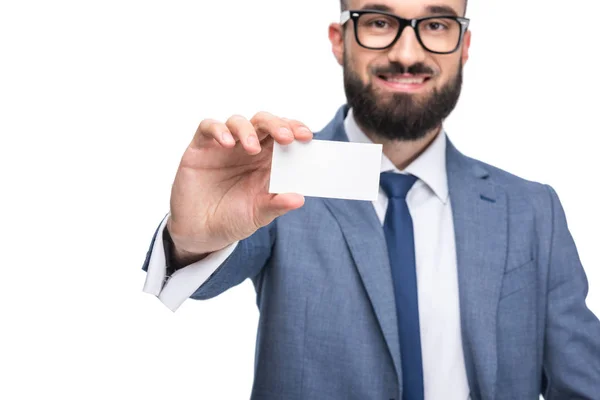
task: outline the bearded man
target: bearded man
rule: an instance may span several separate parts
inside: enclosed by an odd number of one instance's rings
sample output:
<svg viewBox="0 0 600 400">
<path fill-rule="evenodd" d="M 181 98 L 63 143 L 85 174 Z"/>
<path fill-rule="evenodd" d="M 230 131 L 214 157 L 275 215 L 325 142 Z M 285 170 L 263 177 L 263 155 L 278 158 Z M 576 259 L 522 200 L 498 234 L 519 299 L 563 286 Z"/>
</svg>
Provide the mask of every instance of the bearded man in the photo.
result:
<svg viewBox="0 0 600 400">
<path fill-rule="evenodd" d="M 155 233 L 143 267 L 148 273 L 144 289 L 174 310 L 186 299 L 208 300 L 250 277 L 256 288 L 259 317 L 252 399 L 404 400 L 527 399 L 600 399 L 600 322 L 586 306 L 587 280 L 557 194 L 549 185 L 528 181 L 458 152 L 444 129 L 444 121 L 458 102 L 471 36 L 465 0 L 342 0 L 341 20 L 328 28 L 333 54 L 343 69 L 347 101 L 323 130 L 314 134 L 302 123 L 262 112 L 249 119 L 236 115 L 225 121 L 203 120 L 183 156 L 173 184 L 170 210 Z M 274 145 L 314 139 L 381 144 L 383 149 L 379 196 L 374 202 L 305 197 L 295 193 L 269 194 L 268 187 Z"/>
</svg>

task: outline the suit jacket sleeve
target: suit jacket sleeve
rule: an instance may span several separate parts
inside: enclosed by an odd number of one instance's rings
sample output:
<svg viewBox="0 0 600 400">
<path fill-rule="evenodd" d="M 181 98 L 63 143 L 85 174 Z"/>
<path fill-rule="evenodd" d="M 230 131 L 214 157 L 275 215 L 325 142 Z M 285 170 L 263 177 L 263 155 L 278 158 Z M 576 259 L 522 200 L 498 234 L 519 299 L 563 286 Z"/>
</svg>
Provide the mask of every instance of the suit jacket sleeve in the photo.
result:
<svg viewBox="0 0 600 400">
<path fill-rule="evenodd" d="M 588 291 L 588 282 L 573 239 L 568 229 L 564 211 L 556 192 L 547 185 L 551 197 L 553 225 L 551 242 L 547 300 L 547 314 L 544 350 L 544 381 L 546 388 L 545 398 L 549 400 L 581 398 L 588 399 L 600 399 L 600 321 L 588 308 L 585 301 Z"/>
<path fill-rule="evenodd" d="M 260 274 L 263 268 L 270 259 L 273 246 L 275 242 L 276 230 L 276 221 L 258 230 L 251 236 L 243 240 L 239 241 L 235 250 L 220 266 L 210 277 L 207 281 L 200 286 L 190 297 L 197 300 L 208 299 L 216 296 L 232 287 L 236 286 L 248 278 L 254 279 Z"/>
<path fill-rule="evenodd" d="M 270 257 L 275 238 L 275 222 L 258 230 L 251 236 L 221 251 L 215 253 L 218 264 L 213 267 L 215 260 L 209 260 L 213 255 L 195 264 L 182 268 L 174 274 L 167 285 L 163 286 L 167 273 L 169 261 L 162 245 L 162 234 L 168 214 L 157 228 L 154 234 L 142 268 L 150 277 L 150 272 L 155 275 L 152 280 L 147 277 L 144 291 L 165 297 L 164 301 L 174 312 L 184 300 L 179 298 L 182 292 L 192 293 L 190 297 L 194 299 L 206 299 L 211 298 L 240 283 L 247 278 L 253 278 L 257 276 Z M 150 262 L 153 257 L 159 258 L 156 264 L 161 267 L 149 270 Z M 201 276 L 209 273 L 208 279 Z M 176 283 L 176 288 L 169 287 Z M 194 287 L 189 285 L 196 283 Z M 178 278 L 180 282 L 175 282 Z M 186 287 L 190 286 L 191 290 Z"/>
</svg>

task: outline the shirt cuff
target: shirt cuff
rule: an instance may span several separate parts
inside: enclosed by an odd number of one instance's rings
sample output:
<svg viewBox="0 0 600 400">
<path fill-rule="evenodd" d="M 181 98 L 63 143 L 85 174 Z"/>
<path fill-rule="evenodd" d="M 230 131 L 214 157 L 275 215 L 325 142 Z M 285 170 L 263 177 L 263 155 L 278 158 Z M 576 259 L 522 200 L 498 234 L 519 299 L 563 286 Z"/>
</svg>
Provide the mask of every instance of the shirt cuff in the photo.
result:
<svg viewBox="0 0 600 400">
<path fill-rule="evenodd" d="M 173 312 L 177 310 L 181 304 L 195 292 L 221 265 L 235 250 L 239 242 L 233 243 L 221 250 L 211 253 L 203 259 L 180 269 L 174 272 L 170 278 L 165 282 L 167 271 L 166 257 L 163 242 L 163 232 L 166 227 L 167 221 L 170 213 L 163 220 L 160 226 L 151 252 L 146 279 L 143 290 L 144 292 L 157 296 L 159 300 Z"/>
</svg>

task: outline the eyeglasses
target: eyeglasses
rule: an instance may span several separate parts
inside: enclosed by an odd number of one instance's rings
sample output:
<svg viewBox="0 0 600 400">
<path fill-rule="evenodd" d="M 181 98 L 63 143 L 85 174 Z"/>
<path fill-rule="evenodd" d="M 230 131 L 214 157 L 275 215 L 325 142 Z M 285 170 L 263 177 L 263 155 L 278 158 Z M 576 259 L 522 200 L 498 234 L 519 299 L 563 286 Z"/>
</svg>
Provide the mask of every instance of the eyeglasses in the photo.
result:
<svg viewBox="0 0 600 400">
<path fill-rule="evenodd" d="M 471 20 L 466 18 L 451 16 L 435 16 L 412 19 L 405 19 L 387 12 L 367 10 L 346 10 L 341 13 L 341 26 L 353 19 L 355 38 L 359 45 L 367 49 L 380 50 L 386 49 L 394 45 L 406 27 L 411 26 L 415 31 L 416 37 L 423 48 L 431 53 L 442 54 L 449 54 L 457 51 Z"/>
</svg>

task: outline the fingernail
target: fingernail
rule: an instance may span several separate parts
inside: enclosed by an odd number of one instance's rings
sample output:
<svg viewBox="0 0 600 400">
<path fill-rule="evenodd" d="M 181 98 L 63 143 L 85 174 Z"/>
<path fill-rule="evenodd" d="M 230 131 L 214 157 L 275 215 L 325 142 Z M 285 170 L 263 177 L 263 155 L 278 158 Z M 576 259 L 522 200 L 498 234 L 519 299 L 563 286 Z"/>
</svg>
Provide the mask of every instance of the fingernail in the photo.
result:
<svg viewBox="0 0 600 400">
<path fill-rule="evenodd" d="M 247 144 L 253 146 L 257 146 L 258 144 L 258 142 L 256 136 L 252 136 L 252 135 L 247 138 Z"/>
<path fill-rule="evenodd" d="M 293 134 L 292 133 L 288 128 L 283 127 L 279 129 L 279 132 L 280 134 L 289 138 L 293 138 Z"/>
<path fill-rule="evenodd" d="M 234 141 L 234 140 L 231 134 L 227 132 L 223 132 L 225 133 L 222 133 L 222 141 L 226 143 L 233 143 Z"/>
<path fill-rule="evenodd" d="M 308 128 L 304 127 L 300 127 L 299 130 L 301 132 L 305 134 L 312 134 L 312 133 Z"/>
</svg>

